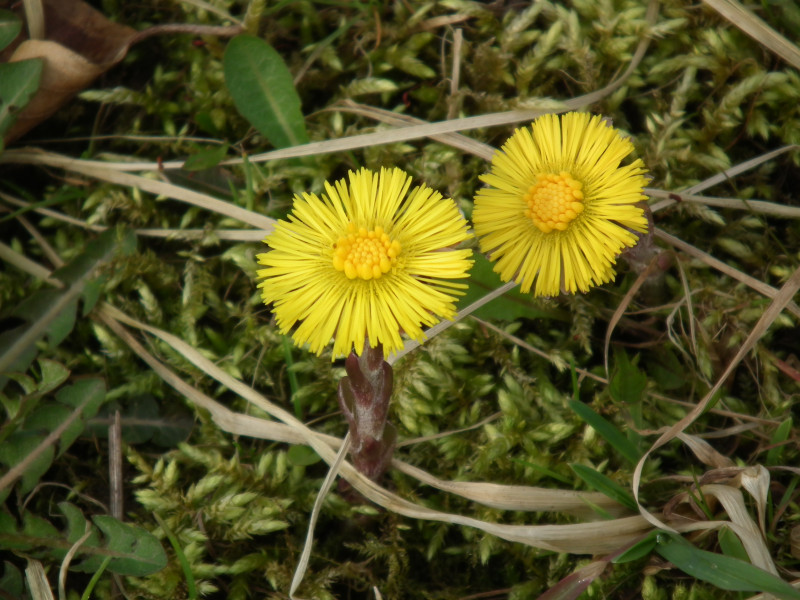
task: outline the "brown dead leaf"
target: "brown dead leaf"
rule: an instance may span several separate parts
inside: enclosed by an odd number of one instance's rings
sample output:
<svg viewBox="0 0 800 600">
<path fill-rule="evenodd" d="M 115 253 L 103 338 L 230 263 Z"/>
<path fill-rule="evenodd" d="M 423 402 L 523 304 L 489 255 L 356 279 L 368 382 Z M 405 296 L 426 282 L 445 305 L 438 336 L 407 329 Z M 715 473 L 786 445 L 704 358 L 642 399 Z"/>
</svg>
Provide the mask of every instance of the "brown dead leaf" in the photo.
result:
<svg viewBox="0 0 800 600">
<path fill-rule="evenodd" d="M 137 32 L 132 28 L 111 22 L 102 14 L 80 0 L 44 0 L 45 30 L 45 40 L 19 39 L 12 45 L 13 51 L 7 62 L 21 61 L 32 58 L 41 58 L 44 63 L 39 90 L 32 100 L 19 114 L 16 122 L 6 134 L 4 141 L 7 145 L 56 112 L 64 103 L 123 58 Z"/>
<path fill-rule="evenodd" d="M 39 90 L 32 100 L 19 114 L 16 122 L 5 135 L 4 141 L 7 145 L 53 114 L 71 98 L 98 77 L 123 59 L 132 45 L 149 36 L 168 33 L 187 33 L 197 35 L 213 35 L 232 36 L 242 31 L 242 27 L 208 27 L 188 25 L 161 25 L 138 32 L 130 27 L 109 21 L 104 15 L 81 0 L 43 0 L 44 14 L 44 39 L 25 39 L 23 34 L 0 55 L 0 62 L 11 62 L 40 57 L 44 63 Z"/>
</svg>

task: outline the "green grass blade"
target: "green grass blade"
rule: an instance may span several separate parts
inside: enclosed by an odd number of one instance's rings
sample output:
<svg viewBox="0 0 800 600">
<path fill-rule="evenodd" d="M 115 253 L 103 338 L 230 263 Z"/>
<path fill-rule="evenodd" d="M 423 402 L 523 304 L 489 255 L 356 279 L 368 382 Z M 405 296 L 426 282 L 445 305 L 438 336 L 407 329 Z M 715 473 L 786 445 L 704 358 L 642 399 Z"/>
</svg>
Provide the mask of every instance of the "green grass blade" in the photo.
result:
<svg viewBox="0 0 800 600">
<path fill-rule="evenodd" d="M 593 428 L 614 448 L 632 464 L 636 464 L 640 457 L 640 452 L 629 439 L 622 434 L 616 427 L 585 404 L 572 399 L 569 403 L 570 408 L 585 422 Z"/>
<path fill-rule="evenodd" d="M 579 478 L 592 488 L 604 494 L 610 498 L 635 511 L 637 510 L 637 504 L 631 493 L 621 486 L 606 476 L 587 466 L 578 464 L 569 465 Z"/>
<path fill-rule="evenodd" d="M 746 562 L 750 562 L 744 546 L 738 536 L 728 527 L 722 527 L 718 534 L 718 539 L 721 551 L 724 555 L 742 560 Z"/>
<path fill-rule="evenodd" d="M 656 546 L 656 534 L 655 531 L 647 535 L 629 548 L 614 558 L 612 562 L 616 564 L 622 564 L 638 560 L 650 554 Z"/>
<path fill-rule="evenodd" d="M 87 586 L 81 596 L 81 600 L 89 600 L 94 589 L 100 578 L 105 571 L 111 560 L 111 556 L 104 558 L 102 562 L 91 578 Z"/>
<path fill-rule="evenodd" d="M 187 596 L 191 600 L 197 600 L 198 596 L 195 580 L 191 568 L 176 536 L 159 515 L 154 512 L 153 515 L 158 524 L 163 530 L 174 550 L 179 563 L 186 579 Z"/>
<path fill-rule="evenodd" d="M 781 460 L 785 444 L 789 438 L 792 430 L 793 421 L 790 417 L 785 420 L 777 427 L 770 440 L 770 446 L 773 446 L 768 450 L 765 462 L 766 466 L 775 466 L 779 464 Z"/>
<path fill-rule="evenodd" d="M 567 485 L 572 485 L 572 480 L 544 466 L 540 465 L 521 459 L 515 458 L 511 458 L 512 462 L 526 466 L 540 473 Z"/>
<path fill-rule="evenodd" d="M 287 375 L 289 380 L 292 402 L 294 408 L 295 416 L 302 421 L 303 418 L 303 410 L 297 394 L 299 389 L 299 385 L 296 373 L 291 369 L 294 364 L 292 354 L 292 344 L 288 336 L 284 336 L 282 343 L 282 347 L 287 367 Z"/>
<path fill-rule="evenodd" d="M 691 545 L 678 535 L 665 533 L 659 533 L 656 550 L 661 556 L 689 575 L 727 591 L 756 592 L 763 592 L 772 594 L 782 600 L 800 600 L 800 592 L 778 577 L 745 561 L 699 549 Z"/>
</svg>

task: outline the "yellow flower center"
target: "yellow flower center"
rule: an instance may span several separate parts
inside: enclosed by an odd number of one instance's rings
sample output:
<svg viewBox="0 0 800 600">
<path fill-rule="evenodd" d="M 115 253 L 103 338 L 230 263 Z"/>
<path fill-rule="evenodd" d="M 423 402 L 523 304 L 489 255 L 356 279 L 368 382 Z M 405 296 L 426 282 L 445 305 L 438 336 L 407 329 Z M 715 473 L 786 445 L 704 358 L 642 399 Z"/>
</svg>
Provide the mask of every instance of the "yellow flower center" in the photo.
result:
<svg viewBox="0 0 800 600">
<path fill-rule="evenodd" d="M 538 174 L 536 182 L 532 185 L 524 197 L 528 207 L 525 211 L 525 216 L 531 219 L 535 226 L 544 233 L 548 233 L 554 230 L 565 231 L 570 223 L 584 210 L 582 184 L 565 171 L 556 175 L 549 173 Z"/>
<path fill-rule="evenodd" d="M 348 235 L 341 237 L 334 245 L 333 265 L 337 271 L 343 271 L 349 279 L 361 278 L 365 280 L 376 279 L 389 271 L 395 263 L 401 249 L 400 243 L 396 240 L 391 240 L 380 225 L 373 230 L 358 228 L 351 222 L 348 226 Z"/>
</svg>

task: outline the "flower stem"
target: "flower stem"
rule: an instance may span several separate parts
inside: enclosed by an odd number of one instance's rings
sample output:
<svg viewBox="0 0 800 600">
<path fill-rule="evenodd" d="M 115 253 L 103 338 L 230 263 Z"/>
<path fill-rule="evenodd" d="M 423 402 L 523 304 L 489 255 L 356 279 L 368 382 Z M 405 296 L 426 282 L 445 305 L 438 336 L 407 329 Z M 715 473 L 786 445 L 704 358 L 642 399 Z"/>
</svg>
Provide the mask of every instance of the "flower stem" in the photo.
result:
<svg viewBox="0 0 800 600">
<path fill-rule="evenodd" d="M 366 344 L 361 356 L 352 353 L 346 358 L 345 369 L 348 375 L 341 379 L 338 391 L 339 404 L 348 423 L 352 441 L 350 453 L 355 467 L 372 480 L 377 480 L 386 470 L 391 460 L 396 440 L 396 430 L 387 420 L 388 410 L 393 384 L 393 372 L 391 367 L 383 358 L 383 350 L 380 344 L 374 348 Z"/>
</svg>

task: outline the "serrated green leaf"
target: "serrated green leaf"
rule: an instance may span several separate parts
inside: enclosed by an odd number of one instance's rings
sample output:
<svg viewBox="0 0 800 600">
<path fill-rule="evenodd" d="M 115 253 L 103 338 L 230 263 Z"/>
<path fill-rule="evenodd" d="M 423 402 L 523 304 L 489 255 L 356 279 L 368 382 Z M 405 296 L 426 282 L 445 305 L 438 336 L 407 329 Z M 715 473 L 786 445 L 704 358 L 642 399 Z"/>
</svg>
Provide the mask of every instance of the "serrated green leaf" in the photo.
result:
<svg viewBox="0 0 800 600">
<path fill-rule="evenodd" d="M 105 382 L 99 378 L 95 377 L 77 380 L 69 386 L 60 389 L 56 395 L 58 401 L 75 408 L 82 406 L 82 414 L 85 419 L 92 418 L 97 412 L 105 397 Z"/>
<path fill-rule="evenodd" d="M 81 511 L 71 503 L 65 501 L 58 504 L 59 510 L 63 513 L 67 520 L 66 540 L 73 545 L 78 539 L 85 535 L 88 522 Z M 95 528 L 91 528 L 91 532 L 89 536 L 82 544 L 88 547 L 92 547 L 99 546 L 100 542 L 99 534 Z"/>
<path fill-rule="evenodd" d="M 6 464 L 9 468 L 19 465 L 35 451 L 39 452 L 32 461 L 24 465 L 19 491 L 25 493 L 34 487 L 50 466 L 55 456 L 55 444 L 51 442 L 46 448 L 39 448 L 56 429 L 62 428 L 58 437 L 59 455 L 63 454 L 84 430 L 87 419 L 95 415 L 105 396 L 105 386 L 103 381 L 95 378 L 87 378 L 59 390 L 55 397 L 56 401 L 42 402 L 38 404 L 27 403 L 33 407 L 20 423 L 18 431 L 13 431 L 0 445 L 0 463 Z M 53 363 L 49 368 L 53 370 L 57 378 L 61 378 L 62 372 L 56 368 L 59 364 Z"/>
<path fill-rule="evenodd" d="M 22 373 L 9 373 L 5 376 L 19 384 L 25 394 L 33 394 L 36 390 L 38 384 L 34 378 Z"/>
<path fill-rule="evenodd" d="M 280 56 L 269 44 L 251 35 L 240 35 L 230 41 L 223 57 L 223 62 L 226 84 L 237 108 L 244 117 L 278 149 L 307 143 L 308 139 L 299 96 L 296 92 L 291 74 Z"/>
<path fill-rule="evenodd" d="M 0 9 L 0 50 L 2 50 L 8 46 L 20 33 L 22 26 L 22 21 L 16 14 L 8 10 Z"/>
<path fill-rule="evenodd" d="M 78 555 L 86 558 L 78 564 L 73 563 L 71 569 L 83 572 L 94 572 L 107 558 L 111 558 L 108 568 L 113 572 L 125 575 L 142 576 L 157 572 L 166 566 L 167 557 L 158 540 L 150 533 L 142 528 L 123 523 L 112 517 L 103 515 L 93 517 L 93 532 L 78 550 Z M 75 541 L 85 533 L 86 520 L 79 510 L 71 504 L 64 502 L 58 505 L 67 520 L 67 530 L 64 534 L 48 521 L 29 512 L 24 513 L 22 526 L 18 527 L 17 522 L 6 512 L 0 510 L 0 549 L 34 550 L 39 553 L 43 552 L 60 561 L 72 547 Z"/>
<path fill-rule="evenodd" d="M 84 250 L 69 263 L 53 272 L 52 277 L 58 279 L 68 285 L 82 283 L 81 289 L 90 275 L 116 254 L 126 255 L 136 249 L 136 236 L 132 231 L 125 229 L 108 229 L 89 242 Z"/>
<path fill-rule="evenodd" d="M 724 590 L 747 592 L 764 592 L 772 594 L 783 600 L 800 600 L 800 592 L 781 579 L 747 562 L 696 548 L 678 535 L 663 532 L 658 534 L 656 550 L 660 555 L 681 570 L 690 575 Z"/>
<path fill-rule="evenodd" d="M 678 389 L 686 384 L 686 380 L 683 366 L 673 352 L 668 348 L 659 348 L 659 352 L 657 356 L 647 364 L 647 374 L 654 379 L 658 386 L 664 390 L 673 390 Z"/>
<path fill-rule="evenodd" d="M 46 358 L 41 358 L 37 361 L 41 372 L 41 379 L 36 388 L 36 392 L 41 395 L 45 394 L 59 387 L 69 377 L 70 371 L 60 363 Z"/>
<path fill-rule="evenodd" d="M 34 538 L 41 538 L 45 539 L 52 538 L 60 538 L 60 531 L 48 521 L 30 512 L 26 511 L 22 516 L 22 534 Z"/>
<path fill-rule="evenodd" d="M 109 516 L 102 515 L 93 517 L 93 521 L 106 537 L 109 549 L 117 553 L 127 555 L 123 558 L 114 558 L 109 564 L 109 570 L 122 575 L 139 576 L 145 576 L 159 571 L 167 565 L 167 556 L 158 539 L 146 530 L 123 523 Z"/>
<path fill-rule="evenodd" d="M 571 464 L 570 466 L 577 476 L 581 478 L 587 485 L 632 510 L 637 511 L 638 507 L 635 499 L 630 492 L 606 476 L 587 466 L 579 464 Z"/>
<path fill-rule="evenodd" d="M 84 430 L 87 421 L 96 415 L 102 403 L 105 399 L 105 384 L 102 379 L 92 378 L 80 380 L 69 386 L 60 389 L 56 395 L 56 400 L 77 410 L 80 406 L 81 414 L 60 436 L 59 455 L 63 454 Z"/>
<path fill-rule="evenodd" d="M 12 315 L 24 320 L 25 324 L 14 330 L 0 335 L 0 373 L 7 371 L 24 371 L 36 353 L 35 344 L 47 334 L 52 344 L 60 343 L 73 327 L 77 310 L 77 300 L 93 274 L 117 252 L 124 253 L 135 246 L 135 236 L 131 231 L 110 229 L 88 244 L 85 250 L 67 265 L 54 272 L 53 276 L 68 285 L 64 290 L 42 290 L 29 296 L 12 311 Z M 0 390 L 5 383 L 0 379 Z"/>
<path fill-rule="evenodd" d="M 37 58 L 15 62 L 0 63 L 0 135 L 4 134 L 14 123 L 20 110 L 25 107 L 38 89 L 43 63 L 41 59 Z"/>
<path fill-rule="evenodd" d="M 19 414 L 22 404 L 22 400 L 20 396 L 7 396 L 0 391 L 0 402 L 6 414 L 6 421 L 9 422 L 15 419 Z M 3 443 L 4 439 L 10 432 L 10 428 L 2 428 L 0 431 L 0 443 Z"/>
<path fill-rule="evenodd" d="M 42 403 L 26 417 L 24 424 L 24 430 L 31 433 L 40 433 L 47 434 L 55 429 L 70 416 L 73 411 L 64 406 L 53 403 Z"/>
<path fill-rule="evenodd" d="M 45 438 L 46 434 L 36 434 L 24 431 L 15 433 L 8 437 L 0 447 L 0 463 L 6 465 L 9 469 L 17 465 L 39 446 Z M 54 448 L 50 446 L 42 451 L 33 461 L 28 464 L 21 478 L 19 492 L 24 494 L 33 489 L 43 474 L 49 469 L 55 454 Z"/>
</svg>

